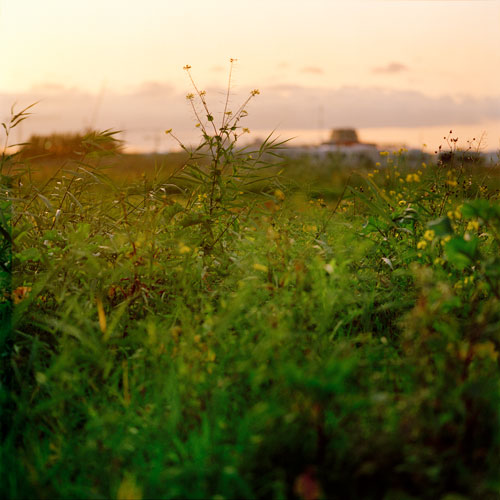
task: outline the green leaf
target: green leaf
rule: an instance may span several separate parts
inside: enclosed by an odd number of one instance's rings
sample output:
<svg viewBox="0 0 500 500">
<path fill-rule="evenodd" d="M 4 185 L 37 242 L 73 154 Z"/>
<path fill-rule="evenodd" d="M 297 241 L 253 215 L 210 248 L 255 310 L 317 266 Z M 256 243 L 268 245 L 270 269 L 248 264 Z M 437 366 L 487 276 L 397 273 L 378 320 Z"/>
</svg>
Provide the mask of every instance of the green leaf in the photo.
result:
<svg viewBox="0 0 500 500">
<path fill-rule="evenodd" d="M 20 262 L 33 261 L 40 261 L 41 259 L 41 255 L 40 251 L 36 248 L 31 247 L 33 248 L 28 248 L 24 250 L 16 255 Z"/>
<path fill-rule="evenodd" d="M 495 218 L 500 219 L 500 205 L 494 203 L 488 200 L 484 199 L 478 199 L 467 202 L 462 206 L 461 211 L 463 216 L 469 218 L 474 217 L 478 217 L 486 221 Z"/>
<path fill-rule="evenodd" d="M 445 246 L 445 250 L 448 261 L 459 269 L 463 269 L 476 261 L 479 256 L 478 246 L 479 242 L 478 238 L 473 238 L 467 241 L 462 237 L 457 236 L 448 241 Z"/>
<path fill-rule="evenodd" d="M 427 227 L 435 232 L 436 236 L 445 236 L 453 234 L 453 230 L 450 219 L 446 216 L 434 220 L 427 223 Z"/>
</svg>

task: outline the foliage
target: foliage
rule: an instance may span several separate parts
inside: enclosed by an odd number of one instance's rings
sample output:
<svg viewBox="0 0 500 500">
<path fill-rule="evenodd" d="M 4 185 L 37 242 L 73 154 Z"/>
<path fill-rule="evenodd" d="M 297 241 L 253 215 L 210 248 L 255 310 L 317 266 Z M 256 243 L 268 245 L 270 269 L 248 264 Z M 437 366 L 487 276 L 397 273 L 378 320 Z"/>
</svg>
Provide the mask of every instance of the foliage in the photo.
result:
<svg viewBox="0 0 500 500">
<path fill-rule="evenodd" d="M 35 134 L 30 137 L 27 143 L 23 144 L 21 148 L 21 152 L 25 158 L 30 158 L 39 156 L 57 158 L 66 158 L 68 157 L 77 158 L 92 152 L 107 152 L 111 154 L 118 153 L 121 149 L 121 141 L 116 139 L 112 141 L 105 139 L 110 130 L 102 132 L 92 130 L 88 130 L 83 133 L 53 133 L 49 135 L 39 135 Z"/>
<path fill-rule="evenodd" d="M 500 396 L 499 201 L 494 180 L 459 165 L 427 164 L 411 170 L 405 163 L 405 151 L 384 154 L 372 172 L 346 174 L 330 197 L 272 184 L 257 161 L 238 150 L 226 117 L 213 134 L 202 128 L 202 147 L 194 151 L 177 173 L 164 175 L 160 166 L 153 174 L 120 187 L 109 180 L 93 151 L 78 161 L 71 161 L 43 183 L 31 182 L 29 164 L 17 165 L 8 200 L 12 205 L 10 228 L 13 245 L 13 309 L 11 345 L 1 388 L 3 429 L 0 473 L 3 497 L 14 498 L 376 498 L 494 498 L 500 490 Z M 254 190 L 244 183 L 259 179 Z"/>
</svg>

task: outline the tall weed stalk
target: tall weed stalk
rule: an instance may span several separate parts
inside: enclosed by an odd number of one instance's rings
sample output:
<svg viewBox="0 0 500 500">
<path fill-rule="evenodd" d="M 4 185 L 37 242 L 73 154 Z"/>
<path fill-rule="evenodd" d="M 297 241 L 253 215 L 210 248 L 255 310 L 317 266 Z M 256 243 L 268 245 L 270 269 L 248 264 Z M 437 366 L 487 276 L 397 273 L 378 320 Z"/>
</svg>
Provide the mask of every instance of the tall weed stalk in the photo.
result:
<svg viewBox="0 0 500 500">
<path fill-rule="evenodd" d="M 287 140 L 279 141 L 271 134 L 257 147 L 248 146 L 240 148 L 238 142 L 243 135 L 251 133 L 249 129 L 241 126 L 241 122 L 248 114 L 247 108 L 251 100 L 260 94 L 258 89 L 252 90 L 244 101 L 233 111 L 231 107 L 231 94 L 233 67 L 236 60 L 230 58 L 230 69 L 222 114 L 219 123 L 208 105 L 206 91 L 199 89 L 191 73 L 191 66 L 187 65 L 183 68 L 187 73 L 194 91 L 186 96 L 196 120 L 196 127 L 201 131 L 201 141 L 197 147 L 189 148 L 173 134 L 172 129 L 166 131 L 189 156 L 188 160 L 172 179 L 191 188 L 187 195 L 185 205 L 186 216 L 181 223 L 182 227 L 195 226 L 200 228 L 200 247 L 206 256 L 217 250 L 224 252 L 243 218 L 248 217 L 262 199 L 272 197 L 270 186 L 279 181 L 273 171 L 281 158 L 277 152 Z"/>
</svg>

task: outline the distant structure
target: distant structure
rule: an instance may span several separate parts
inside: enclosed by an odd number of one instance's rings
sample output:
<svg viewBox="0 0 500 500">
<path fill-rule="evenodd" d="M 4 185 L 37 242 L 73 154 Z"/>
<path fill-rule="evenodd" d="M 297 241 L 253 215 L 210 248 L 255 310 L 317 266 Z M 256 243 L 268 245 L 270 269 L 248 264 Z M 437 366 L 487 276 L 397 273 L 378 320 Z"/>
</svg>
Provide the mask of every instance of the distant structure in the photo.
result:
<svg viewBox="0 0 500 500">
<path fill-rule="evenodd" d="M 357 133 L 355 129 L 346 128 L 344 129 L 334 129 L 331 131 L 330 140 L 325 143 L 326 144 L 340 145 L 345 146 L 349 146 L 360 143 L 358 137 Z"/>
<path fill-rule="evenodd" d="M 317 147 L 315 152 L 321 155 L 329 153 L 340 153 L 350 157 L 360 157 L 360 156 L 374 160 L 378 159 L 378 152 L 376 144 L 360 142 L 358 135 L 356 130 L 351 128 L 340 128 L 331 130 L 330 139 Z"/>
</svg>

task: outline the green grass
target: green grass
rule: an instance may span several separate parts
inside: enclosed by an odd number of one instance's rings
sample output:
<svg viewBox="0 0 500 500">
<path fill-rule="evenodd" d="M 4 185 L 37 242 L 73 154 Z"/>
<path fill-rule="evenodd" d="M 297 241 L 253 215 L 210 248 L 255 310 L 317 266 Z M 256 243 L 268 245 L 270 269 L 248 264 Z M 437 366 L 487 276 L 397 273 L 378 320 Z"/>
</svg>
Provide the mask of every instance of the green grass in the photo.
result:
<svg viewBox="0 0 500 500">
<path fill-rule="evenodd" d="M 417 170 L 405 167 L 404 151 L 381 158 L 382 165 L 365 174 L 326 164 L 313 192 L 305 188 L 308 174 L 300 174 L 285 162 L 281 178 L 259 171 L 259 180 L 233 172 L 217 177 L 218 163 L 195 163 L 192 155 L 177 179 L 159 169 L 117 186 L 98 165 L 106 150 L 99 149 L 75 164 L 73 159 L 50 179 L 33 179 L 25 159 L 2 157 L 2 181 L 7 188 L 2 214 L 13 244 L 2 251 L 13 278 L 1 304 L 5 319 L 11 309 L 10 328 L 3 331 L 0 397 L 2 406 L 1 489 L 4 498 L 450 498 L 496 498 L 500 492 L 500 287 L 498 170 L 429 164 Z M 224 146 L 224 154 L 214 156 L 256 174 L 254 159 Z"/>
</svg>

